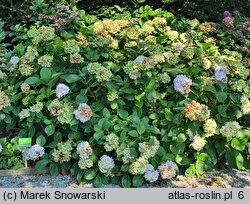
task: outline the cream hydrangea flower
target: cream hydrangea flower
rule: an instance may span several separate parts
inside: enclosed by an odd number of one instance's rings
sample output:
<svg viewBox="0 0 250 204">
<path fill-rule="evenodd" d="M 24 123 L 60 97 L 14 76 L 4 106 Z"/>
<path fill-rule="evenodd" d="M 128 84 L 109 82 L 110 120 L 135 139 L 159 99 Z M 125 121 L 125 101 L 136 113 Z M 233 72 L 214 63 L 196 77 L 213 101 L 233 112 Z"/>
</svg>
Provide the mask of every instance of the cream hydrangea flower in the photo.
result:
<svg viewBox="0 0 250 204">
<path fill-rule="evenodd" d="M 209 137 L 214 135 L 216 131 L 217 125 L 215 120 L 213 119 L 210 119 L 206 120 L 203 127 L 206 137 Z"/>
<path fill-rule="evenodd" d="M 199 135 L 195 135 L 193 138 L 193 143 L 192 141 L 191 145 L 193 148 L 194 149 L 197 151 L 201 151 L 204 147 L 206 144 L 207 143 L 205 139 L 201 138 Z"/>
</svg>

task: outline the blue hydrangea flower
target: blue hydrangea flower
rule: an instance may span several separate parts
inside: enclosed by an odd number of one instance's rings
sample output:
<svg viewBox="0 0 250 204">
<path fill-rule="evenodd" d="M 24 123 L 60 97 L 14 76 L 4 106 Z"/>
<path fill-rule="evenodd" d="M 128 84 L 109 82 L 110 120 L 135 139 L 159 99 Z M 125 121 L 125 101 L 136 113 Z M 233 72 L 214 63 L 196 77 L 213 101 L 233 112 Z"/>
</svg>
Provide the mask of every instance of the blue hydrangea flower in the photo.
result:
<svg viewBox="0 0 250 204">
<path fill-rule="evenodd" d="M 176 91 L 181 93 L 182 94 L 188 94 L 190 91 L 190 87 L 192 84 L 192 80 L 187 77 L 184 75 L 177 75 L 173 82 L 174 84 L 174 88 Z"/>
<path fill-rule="evenodd" d="M 216 80 L 219 81 L 224 82 L 222 83 L 227 83 L 228 78 L 227 77 L 227 71 L 226 67 L 222 66 L 223 65 L 218 65 L 215 69 L 215 75 L 214 75 Z"/>
</svg>

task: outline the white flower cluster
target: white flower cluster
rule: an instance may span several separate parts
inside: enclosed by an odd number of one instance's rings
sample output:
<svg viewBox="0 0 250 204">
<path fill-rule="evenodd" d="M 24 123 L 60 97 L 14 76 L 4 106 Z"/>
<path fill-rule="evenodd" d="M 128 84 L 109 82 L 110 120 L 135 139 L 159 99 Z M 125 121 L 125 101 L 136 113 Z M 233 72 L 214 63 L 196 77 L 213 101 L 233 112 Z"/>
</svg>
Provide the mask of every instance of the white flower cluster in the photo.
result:
<svg viewBox="0 0 250 204">
<path fill-rule="evenodd" d="M 146 169 L 146 171 L 144 175 L 144 178 L 151 183 L 152 183 L 156 181 L 157 181 L 157 180 L 159 176 L 159 172 L 156 170 L 154 168 L 151 164 L 147 164 Z"/>
<path fill-rule="evenodd" d="M 20 59 L 19 57 L 15 56 L 11 57 L 11 58 L 9 62 L 10 64 L 14 65 L 18 64 L 18 63 Z"/>
<path fill-rule="evenodd" d="M 98 162 L 99 170 L 103 173 L 110 173 L 111 169 L 115 166 L 113 158 L 110 157 L 106 155 L 103 155 Z"/>
<path fill-rule="evenodd" d="M 190 91 L 190 87 L 192 84 L 192 80 L 187 77 L 184 75 L 177 75 L 173 82 L 174 84 L 174 88 L 176 91 L 181 93 L 182 94 L 188 94 Z"/>
<path fill-rule="evenodd" d="M 87 141 L 83 141 L 77 145 L 77 152 L 81 158 L 86 159 L 91 155 L 92 155 L 92 149 L 88 142 Z"/>
<path fill-rule="evenodd" d="M 85 103 L 80 103 L 77 110 L 74 111 L 74 112 L 76 119 L 80 120 L 83 123 L 87 122 L 91 118 L 93 113 L 92 112 L 91 108 Z"/>
<path fill-rule="evenodd" d="M 31 146 L 28 151 L 26 157 L 27 160 L 32 160 L 34 161 L 38 159 L 44 155 L 45 154 L 45 150 L 44 147 L 41 146 L 37 144 L 32 146 Z"/>
<path fill-rule="evenodd" d="M 234 121 L 230 122 L 226 122 L 224 126 L 220 129 L 220 134 L 221 132 L 222 136 L 227 137 L 235 137 L 237 133 L 240 129 L 240 126 L 238 122 Z"/>
<path fill-rule="evenodd" d="M 70 91 L 69 87 L 64 84 L 60 83 L 59 83 L 56 88 L 56 94 L 57 98 L 60 98 L 69 93 L 69 89 Z"/>
<path fill-rule="evenodd" d="M 193 148 L 194 149 L 197 151 L 201 151 L 205 145 L 207 143 L 205 139 L 201 138 L 199 135 L 195 135 L 193 138 L 193 143 L 192 141 L 191 145 Z"/>
</svg>

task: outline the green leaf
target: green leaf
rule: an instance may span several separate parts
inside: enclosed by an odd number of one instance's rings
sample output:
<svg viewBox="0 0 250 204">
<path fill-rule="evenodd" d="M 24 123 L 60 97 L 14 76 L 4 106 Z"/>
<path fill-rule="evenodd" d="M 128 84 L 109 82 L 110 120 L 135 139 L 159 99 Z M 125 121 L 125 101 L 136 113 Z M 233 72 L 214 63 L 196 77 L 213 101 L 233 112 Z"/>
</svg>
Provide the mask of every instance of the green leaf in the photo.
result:
<svg viewBox="0 0 250 204">
<path fill-rule="evenodd" d="M 47 81 L 51 78 L 52 74 L 51 70 L 48 68 L 42 68 L 40 71 L 40 75 L 43 80 Z"/>
<path fill-rule="evenodd" d="M 236 150 L 232 149 L 228 149 L 230 150 L 227 150 L 226 155 L 226 159 L 230 166 L 234 168 L 241 169 L 239 170 L 243 169 L 244 159 L 240 152 Z"/>
<path fill-rule="evenodd" d="M 140 135 L 141 135 L 145 132 L 146 128 L 145 124 L 141 121 L 140 121 L 138 125 L 136 127 L 137 130 Z"/>
<path fill-rule="evenodd" d="M 73 74 L 66 74 L 64 75 L 63 75 L 59 78 L 63 79 L 68 83 L 73 83 L 82 79 L 81 78 L 79 75 Z"/>
<path fill-rule="evenodd" d="M 42 146 L 44 146 L 46 142 L 46 138 L 42 135 L 38 136 L 36 140 L 36 144 L 38 144 Z"/>
<path fill-rule="evenodd" d="M 223 103 L 227 98 L 227 94 L 223 92 L 218 92 L 216 96 L 218 101 Z"/>
<path fill-rule="evenodd" d="M 85 172 L 84 177 L 84 179 L 89 180 L 91 180 L 95 178 L 96 174 L 95 170 L 93 169 L 89 169 Z"/>
<path fill-rule="evenodd" d="M 241 151 L 243 151 L 245 149 L 245 145 L 241 140 L 237 138 L 233 138 L 231 142 L 231 146 L 235 149 Z"/>
<path fill-rule="evenodd" d="M 136 130 L 132 130 L 128 132 L 129 135 L 133 137 L 138 137 L 139 136 Z"/>
<path fill-rule="evenodd" d="M 99 188 L 102 186 L 102 176 L 101 175 L 97 175 L 94 180 L 93 182 L 94 186 L 94 187 Z"/>
<path fill-rule="evenodd" d="M 185 147 L 185 143 L 181 143 L 173 142 L 170 144 L 170 150 L 173 154 L 177 155 L 178 154 L 182 154 L 184 151 Z"/>
<path fill-rule="evenodd" d="M 37 81 L 38 83 L 40 79 L 38 78 L 40 77 L 38 77 L 32 76 L 34 77 L 30 77 L 25 80 L 25 84 L 26 83 L 30 85 L 33 85 L 37 83 Z"/>
<path fill-rule="evenodd" d="M 49 136 L 51 136 L 55 131 L 55 127 L 52 125 L 50 125 L 45 128 L 45 133 Z"/>
<path fill-rule="evenodd" d="M 117 111 L 119 116 L 123 119 L 126 119 L 128 116 L 128 112 L 127 111 L 122 109 L 118 109 Z"/>
<path fill-rule="evenodd" d="M 38 161 L 35 166 L 35 168 L 37 171 L 41 171 L 45 169 L 44 168 L 50 163 L 50 160 L 48 159 L 43 159 L 39 161 Z"/>
<path fill-rule="evenodd" d="M 50 166 L 49 170 L 51 175 L 53 176 L 57 176 L 59 173 L 59 169 L 60 171 L 58 164 L 56 163 L 51 163 Z"/>
<path fill-rule="evenodd" d="M 136 175 L 133 177 L 132 184 L 133 182 L 133 186 L 138 187 L 142 185 L 144 181 L 144 177 L 141 175 Z"/>
<path fill-rule="evenodd" d="M 123 176 L 122 181 L 122 185 L 124 188 L 128 188 L 131 187 L 131 180 L 130 176 L 126 174 L 126 175 Z"/>
<path fill-rule="evenodd" d="M 187 170 L 186 168 L 185 175 L 185 176 L 190 178 L 191 177 L 195 176 L 195 172 L 196 173 L 194 164 L 191 164 L 189 168 Z"/>
<path fill-rule="evenodd" d="M 103 115 L 105 118 L 109 118 L 110 117 L 110 113 L 108 109 L 106 108 L 104 108 L 103 111 Z"/>
</svg>

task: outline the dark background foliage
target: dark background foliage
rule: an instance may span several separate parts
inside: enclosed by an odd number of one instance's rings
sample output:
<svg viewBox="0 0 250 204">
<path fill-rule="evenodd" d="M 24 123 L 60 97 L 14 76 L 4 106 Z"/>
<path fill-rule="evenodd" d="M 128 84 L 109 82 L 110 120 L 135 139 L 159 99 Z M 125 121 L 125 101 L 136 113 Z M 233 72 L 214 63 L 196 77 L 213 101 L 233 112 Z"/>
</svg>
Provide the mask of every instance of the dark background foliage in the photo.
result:
<svg viewBox="0 0 250 204">
<path fill-rule="evenodd" d="M 122 7 L 134 7 L 142 5 L 150 5 L 156 8 L 164 8 L 168 10 L 174 11 L 183 15 L 189 18 L 198 18 L 199 20 L 216 21 L 221 21 L 223 11 L 227 10 L 232 11 L 237 10 L 242 14 L 249 17 L 250 13 L 250 0 L 79 0 L 69 1 L 65 0 L 57 1 L 45 0 L 45 2 L 57 4 L 58 3 L 62 3 L 74 5 L 75 3 L 79 7 L 91 12 L 105 6 L 110 7 L 108 6 L 118 5 Z M 30 12 L 29 6 L 35 1 L 29 0 L 0 0 L 0 18 L 5 19 L 10 22 L 9 17 L 13 23 L 15 23 L 24 20 Z"/>
</svg>

